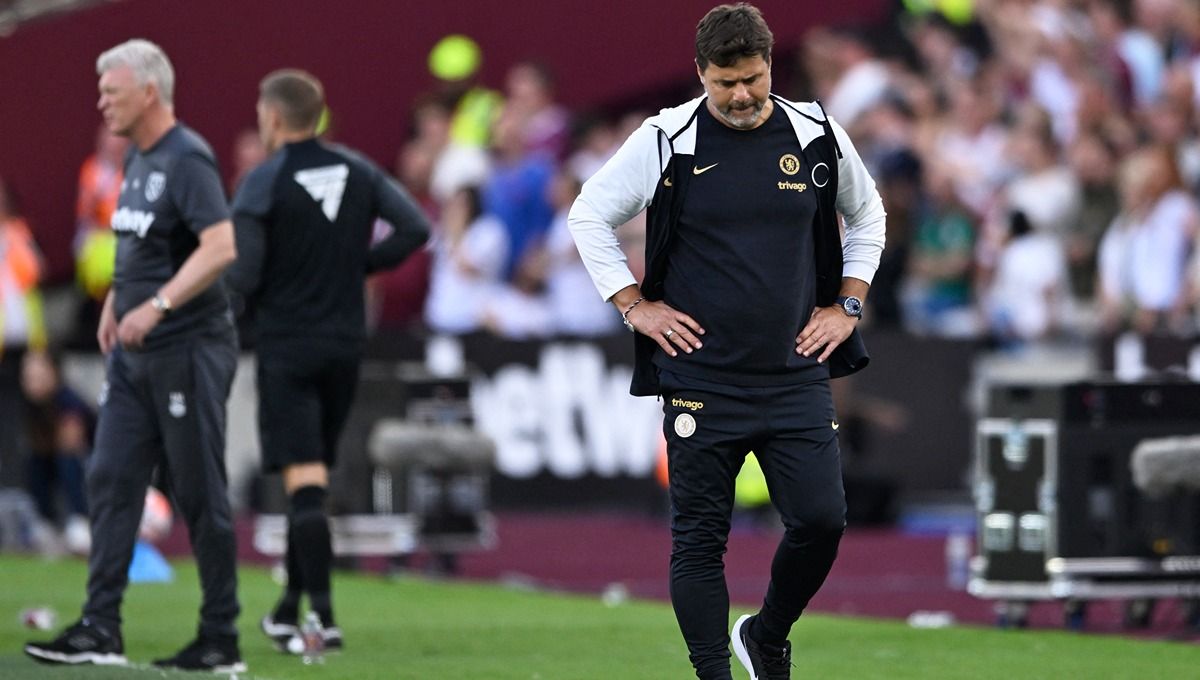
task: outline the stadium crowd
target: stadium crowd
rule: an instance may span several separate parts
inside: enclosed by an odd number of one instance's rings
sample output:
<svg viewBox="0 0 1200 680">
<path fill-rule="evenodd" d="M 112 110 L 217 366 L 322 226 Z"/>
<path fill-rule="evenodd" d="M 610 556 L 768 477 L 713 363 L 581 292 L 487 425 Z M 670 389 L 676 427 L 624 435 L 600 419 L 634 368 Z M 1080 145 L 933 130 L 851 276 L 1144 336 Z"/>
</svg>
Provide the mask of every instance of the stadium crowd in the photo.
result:
<svg viewBox="0 0 1200 680">
<path fill-rule="evenodd" d="M 869 321 L 921 334 L 991 338 L 1007 344 L 1122 329 L 1191 333 L 1200 294 L 1200 261 L 1194 254 L 1200 163 L 1197 118 L 1200 86 L 1200 3 L 1184 0 L 1001 1 L 975 3 L 969 16 L 911 7 L 877 28 L 816 27 L 794 52 L 781 51 L 775 68 L 793 76 L 776 86 L 786 97 L 818 97 L 857 142 L 882 191 L 890 218 L 885 261 L 869 306 Z M 434 219 L 439 231 L 426 256 L 375 282 L 377 322 L 395 329 L 420 321 L 433 332 L 456 334 L 485 330 L 510 338 L 600 335 L 620 330 L 619 318 L 593 291 L 565 229 L 565 214 L 579 188 L 649 111 L 622 111 L 612 115 L 570 111 L 555 99 L 553 67 L 532 61 L 514 64 L 496 90 L 476 80 L 480 51 L 468 38 L 458 37 L 436 49 L 459 50 L 451 66 L 429 62 L 445 86 L 418 97 L 410 113 L 411 135 L 397 154 L 394 172 Z M 122 143 L 102 133 L 80 172 L 76 248 L 80 289 L 91 300 L 102 298 L 112 235 L 104 233 L 120 178 Z M 3 283 L 7 342 L 25 344 L 31 312 L 16 302 L 34 291 L 13 248 L 5 247 Z M 230 153 L 236 160 L 230 187 L 263 156 L 252 135 L 241 135 Z M 2 209 L 5 243 L 23 238 L 18 211 L 9 196 Z M 631 262 L 642 258 L 641 227 L 634 221 L 620 233 Z"/>
<path fill-rule="evenodd" d="M 856 141 L 880 187 L 889 214 L 888 247 L 868 305 L 871 322 L 925 335 L 987 339 L 1005 347 L 1040 341 L 1080 339 L 1130 328 L 1142 333 L 1194 333 L 1200 292 L 1196 192 L 1200 187 L 1197 105 L 1200 96 L 1200 4 L 1186 0 L 1002 1 L 976 4 L 971 17 L 917 11 L 897 13 L 894 23 L 874 28 L 816 28 L 782 67 L 794 76 L 782 94 L 819 97 Z M 461 99 L 431 95 L 417 104 L 413 137 L 400 152 L 396 173 L 440 218 L 424 318 L 434 332 L 462 333 L 482 328 L 510 338 L 600 334 L 618 330 L 616 314 L 598 303 L 563 231 L 564 210 L 581 184 L 644 117 L 645 111 L 607 118 L 572 115 L 554 101 L 552 75 L 547 67 L 529 62 L 512 67 L 487 136 L 478 120 L 470 133 Z M 630 223 L 620 233 L 631 262 L 641 260 L 640 225 Z"/>
<path fill-rule="evenodd" d="M 777 49 L 775 89 L 791 99 L 819 98 L 852 137 L 878 184 L 889 216 L 887 247 L 867 305 L 866 322 L 930 336 L 985 339 L 1002 348 L 1044 341 L 1078 341 L 1128 328 L 1144 333 L 1194 334 L 1200 321 L 1200 260 L 1197 194 L 1200 187 L 1200 6 L 1198 0 L 995 0 L 971 4 L 912 1 L 879 27 L 815 27 L 795 50 Z M 429 249 L 371 282 L 372 324 L 385 329 L 422 328 L 439 335 L 490 332 L 506 338 L 587 337 L 623 332 L 620 315 L 596 294 L 566 229 L 566 213 L 583 184 L 650 111 L 573 112 L 556 100 L 553 66 L 530 61 L 513 64 L 502 83 L 479 81 L 480 47 L 456 35 L 436 46 L 429 63 L 442 86 L 417 98 L 410 113 L 411 133 L 395 158 L 394 174 L 426 210 L 436 228 Z M 18 351 L 67 341 L 45 336 L 38 291 L 37 225 L 26 225 L 12 187 L 0 178 L 0 303 L 4 351 L 5 421 L 17 404 Z M 112 270 L 113 238 L 108 226 L 120 184 L 124 142 L 102 132 L 80 171 L 75 246 L 79 308 L 75 338 L 91 338 Z M 250 133 L 229 151 L 239 169 L 227 179 L 231 195 L 241 176 L 265 156 Z M 639 276 L 645 226 L 636 219 L 617 231 L 635 274 Z"/>
</svg>

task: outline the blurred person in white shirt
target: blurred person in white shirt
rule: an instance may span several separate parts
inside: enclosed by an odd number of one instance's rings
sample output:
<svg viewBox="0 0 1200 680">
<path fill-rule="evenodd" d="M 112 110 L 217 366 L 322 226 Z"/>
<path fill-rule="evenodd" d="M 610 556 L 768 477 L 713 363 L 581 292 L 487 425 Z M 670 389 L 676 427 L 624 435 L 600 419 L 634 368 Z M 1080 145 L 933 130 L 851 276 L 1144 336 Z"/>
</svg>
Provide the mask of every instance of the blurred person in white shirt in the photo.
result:
<svg viewBox="0 0 1200 680">
<path fill-rule="evenodd" d="M 1187 268 L 1197 229 L 1197 207 L 1193 198 L 1183 189 L 1179 168 L 1169 147 L 1157 146 L 1140 151 L 1126 161 L 1119 172 L 1121 210 L 1103 237 L 1099 252 L 1098 300 L 1102 328 L 1112 333 L 1128 326 L 1143 334 L 1181 325 L 1185 319 L 1188 299 Z"/>
<path fill-rule="evenodd" d="M 567 224 L 569 211 L 580 191 L 581 182 L 567 172 L 559 172 L 552 183 L 550 193 L 556 212 L 545 245 L 545 282 L 554 333 L 559 335 L 581 337 L 591 337 L 609 334 L 622 328 L 621 318 L 612 306 L 596 295 L 594 285 L 582 261 Z"/>
<path fill-rule="evenodd" d="M 497 218 L 483 212 L 479 191 L 476 187 L 465 187 L 453 194 L 443 207 L 440 229 L 436 232 L 431 246 L 434 255 L 429 294 L 425 305 L 425 319 L 432 330 L 439 333 L 464 334 L 482 329 L 485 307 L 499 287 L 509 249 L 507 231 Z"/>
<path fill-rule="evenodd" d="M 1047 232 L 1037 230 L 1025 214 L 1019 210 L 1010 213 L 1008 238 L 1000 249 L 994 274 L 983 298 L 984 314 L 992 338 L 1002 346 L 1019 347 L 1029 342 L 1047 339 L 1061 328 L 1063 318 L 1061 312 L 1067 299 L 1068 285 L 1065 253 L 1058 238 Z"/>
<path fill-rule="evenodd" d="M 944 125 L 933 141 L 933 153 L 938 165 L 948 169 L 958 200 L 978 217 L 986 215 L 1011 167 L 1005 153 L 1008 142 L 1008 132 L 998 119 L 999 103 L 996 96 L 983 80 L 959 83 L 949 95 L 950 107 Z"/>
<path fill-rule="evenodd" d="M 993 208 L 984 224 L 977 251 L 981 288 L 988 287 L 991 277 L 998 274 L 1000 254 L 1010 239 L 1011 216 L 1013 212 L 1023 213 L 1033 231 L 1053 237 L 1064 248 L 1067 231 L 1076 223 L 1081 201 L 1079 182 L 1070 168 L 1060 161 L 1058 143 L 1053 133 L 1049 115 L 1035 105 L 1028 104 L 1019 111 L 1016 125 L 1009 139 L 1008 153 L 1014 158 L 1018 171 Z"/>
</svg>

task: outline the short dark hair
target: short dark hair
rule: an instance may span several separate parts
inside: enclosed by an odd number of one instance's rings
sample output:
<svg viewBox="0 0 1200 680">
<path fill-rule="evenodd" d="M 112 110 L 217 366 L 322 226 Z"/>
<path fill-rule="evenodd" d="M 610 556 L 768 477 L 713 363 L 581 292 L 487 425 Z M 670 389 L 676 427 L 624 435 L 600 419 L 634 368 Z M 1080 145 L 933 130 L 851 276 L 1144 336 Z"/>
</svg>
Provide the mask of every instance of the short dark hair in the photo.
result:
<svg viewBox="0 0 1200 680">
<path fill-rule="evenodd" d="M 773 36 L 760 11 L 746 2 L 733 5 L 721 5 L 710 10 L 698 24 L 696 38 L 696 63 L 702 71 L 711 63 L 722 68 L 730 66 L 741 58 L 759 56 L 769 63 L 773 44 Z"/>
<path fill-rule="evenodd" d="M 285 123 L 290 128 L 296 130 L 315 130 L 325 106 L 323 88 L 319 80 L 307 72 L 297 69 L 281 69 L 268 74 L 260 83 L 260 97 L 278 106 Z"/>
</svg>

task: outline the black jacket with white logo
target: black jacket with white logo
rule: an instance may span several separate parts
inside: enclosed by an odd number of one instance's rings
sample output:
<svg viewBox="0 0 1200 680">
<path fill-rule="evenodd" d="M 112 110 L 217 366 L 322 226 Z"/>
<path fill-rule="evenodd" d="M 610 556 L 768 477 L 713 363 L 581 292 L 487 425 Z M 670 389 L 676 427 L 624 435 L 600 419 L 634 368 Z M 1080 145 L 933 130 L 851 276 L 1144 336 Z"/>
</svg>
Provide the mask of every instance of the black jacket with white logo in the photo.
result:
<svg viewBox="0 0 1200 680">
<path fill-rule="evenodd" d="M 239 188 L 233 206 L 239 258 L 226 277 L 234 292 L 250 300 L 256 314 L 256 327 L 261 341 L 273 338 L 318 338 L 360 341 L 365 337 L 364 280 L 367 274 L 395 266 L 424 243 L 430 231 L 426 217 L 404 189 L 372 163 L 351 150 L 312 138 L 284 146 L 247 176 Z M 373 244 L 377 218 L 389 223 L 392 232 Z"/>
</svg>

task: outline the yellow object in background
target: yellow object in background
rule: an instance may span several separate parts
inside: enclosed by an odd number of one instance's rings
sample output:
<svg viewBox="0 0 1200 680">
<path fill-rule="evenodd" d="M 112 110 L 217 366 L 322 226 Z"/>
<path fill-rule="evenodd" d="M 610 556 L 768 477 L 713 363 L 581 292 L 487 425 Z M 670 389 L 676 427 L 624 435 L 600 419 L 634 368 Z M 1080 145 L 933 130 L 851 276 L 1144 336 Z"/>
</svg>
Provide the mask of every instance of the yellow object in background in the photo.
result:
<svg viewBox="0 0 1200 680">
<path fill-rule="evenodd" d="M 769 491 L 762 468 L 753 452 L 749 452 L 735 481 L 735 493 L 734 500 L 735 506 L 750 509 L 761 507 L 770 503 Z M 666 439 L 660 439 L 659 453 L 655 471 L 655 478 L 663 488 L 669 488 L 669 469 Z"/>
<path fill-rule="evenodd" d="M 971 22 L 974 18 L 974 0 L 902 0 L 905 10 L 914 15 L 919 16 L 934 12 L 941 14 L 946 20 L 955 25 L 962 26 Z"/>
<path fill-rule="evenodd" d="M 503 106 L 503 98 L 499 93 L 478 86 L 466 92 L 460 100 L 453 115 L 450 134 L 453 141 L 468 146 L 486 146 L 490 138 L 491 128 Z"/>
<path fill-rule="evenodd" d="M 440 80 L 452 84 L 451 88 L 462 88 L 452 115 L 450 135 L 454 142 L 465 146 L 484 147 L 488 144 L 492 126 L 499 114 L 504 102 L 501 94 L 473 83 L 470 79 L 477 75 L 482 63 L 483 56 L 480 46 L 470 37 L 460 34 L 451 34 L 440 39 L 431 50 L 428 56 L 428 66 L 431 73 Z"/>
<path fill-rule="evenodd" d="M 735 505 L 744 508 L 756 508 L 770 504 L 769 490 L 761 466 L 753 452 L 749 452 L 735 481 Z"/>
<path fill-rule="evenodd" d="M 431 50 L 428 57 L 428 66 L 433 76 L 446 81 L 459 81 L 475 74 L 479 67 L 482 59 L 481 51 L 477 43 L 469 37 L 461 34 L 451 34 L 440 39 Z"/>
<path fill-rule="evenodd" d="M 116 236 L 110 229 L 93 229 L 85 237 L 78 254 L 76 264 L 76 282 L 93 300 L 102 300 L 111 286 L 115 262 L 116 246 Z"/>
<path fill-rule="evenodd" d="M 328 130 L 331 124 L 331 111 L 327 106 L 323 108 L 318 120 L 315 130 L 315 134 L 318 136 L 325 134 Z"/>
</svg>

